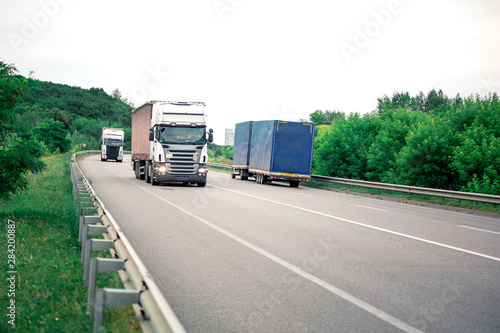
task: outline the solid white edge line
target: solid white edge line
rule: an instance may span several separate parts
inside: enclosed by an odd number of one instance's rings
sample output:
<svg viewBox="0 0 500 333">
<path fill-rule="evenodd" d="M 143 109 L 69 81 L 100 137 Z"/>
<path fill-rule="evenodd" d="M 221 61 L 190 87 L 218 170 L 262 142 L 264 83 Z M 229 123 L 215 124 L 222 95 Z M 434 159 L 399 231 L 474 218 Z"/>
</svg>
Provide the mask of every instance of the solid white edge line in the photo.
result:
<svg viewBox="0 0 500 333">
<path fill-rule="evenodd" d="M 213 185 L 209 185 L 209 186 L 246 196 L 284 206 L 307 212 L 325 217 L 342 221 L 348 223 L 372 229 L 387 233 L 430 244 L 454 250 L 465 253 L 484 258 L 500 262 L 500 258 L 476 252 L 445 244 L 414 236 L 374 226 L 359 222 L 354 221 L 331 215 L 315 211 L 297 206 L 280 202 L 273 200 L 260 197 L 229 189 Z"/>
<path fill-rule="evenodd" d="M 376 210 L 378 211 L 389 212 L 388 210 L 376 208 L 368 206 L 361 205 L 357 205 L 355 206 L 360 207 L 368 209 Z"/>
<path fill-rule="evenodd" d="M 177 209 L 189 216 L 194 218 L 199 221 L 239 243 L 249 248 L 288 269 L 319 286 L 327 290 L 341 298 L 353 304 L 377 317 L 382 320 L 406 332 L 417 333 L 423 333 L 423 332 L 369 304 L 346 292 L 313 275 L 290 263 L 262 249 L 243 239 L 192 213 L 145 188 L 113 171 L 116 174 L 122 178 L 153 196 Z"/>
<path fill-rule="evenodd" d="M 498 234 L 500 235 L 500 232 L 498 232 L 482 229 L 468 226 L 462 225 L 457 225 L 460 227 L 471 229 L 475 230 L 489 233 Z"/>
</svg>

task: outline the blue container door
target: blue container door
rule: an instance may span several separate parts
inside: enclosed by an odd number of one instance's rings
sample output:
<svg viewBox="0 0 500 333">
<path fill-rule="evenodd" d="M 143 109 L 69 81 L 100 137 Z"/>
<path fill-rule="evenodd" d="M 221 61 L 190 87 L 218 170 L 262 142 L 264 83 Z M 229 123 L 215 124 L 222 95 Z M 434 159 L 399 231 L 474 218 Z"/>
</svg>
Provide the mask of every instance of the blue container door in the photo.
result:
<svg viewBox="0 0 500 333">
<path fill-rule="evenodd" d="M 274 134 L 274 151 L 272 163 L 272 171 L 274 172 L 310 175 L 312 164 L 312 155 L 314 136 L 314 125 L 294 122 L 275 121 Z"/>
</svg>

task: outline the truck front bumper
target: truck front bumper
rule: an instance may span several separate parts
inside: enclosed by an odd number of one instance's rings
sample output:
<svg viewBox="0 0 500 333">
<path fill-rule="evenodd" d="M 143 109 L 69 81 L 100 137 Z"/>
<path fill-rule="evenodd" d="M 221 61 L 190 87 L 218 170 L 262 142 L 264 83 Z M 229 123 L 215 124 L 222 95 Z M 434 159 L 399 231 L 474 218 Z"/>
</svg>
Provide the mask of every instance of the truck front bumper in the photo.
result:
<svg viewBox="0 0 500 333">
<path fill-rule="evenodd" d="M 156 172 L 156 174 L 152 177 L 158 182 L 172 182 L 195 183 L 206 183 L 207 178 L 206 173 L 202 174 L 190 175 L 176 175 L 165 173 Z"/>
</svg>

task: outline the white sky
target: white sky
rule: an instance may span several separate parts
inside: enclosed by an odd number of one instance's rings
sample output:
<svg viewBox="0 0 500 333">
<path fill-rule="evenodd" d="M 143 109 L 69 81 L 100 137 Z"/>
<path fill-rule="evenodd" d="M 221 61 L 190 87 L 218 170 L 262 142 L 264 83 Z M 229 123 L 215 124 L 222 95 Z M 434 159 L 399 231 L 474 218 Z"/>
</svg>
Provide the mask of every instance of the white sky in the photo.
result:
<svg viewBox="0 0 500 333">
<path fill-rule="evenodd" d="M 214 128 L 216 144 L 224 144 L 224 130 L 241 121 L 274 119 L 291 120 L 307 119 L 309 114 L 318 109 L 365 113 L 375 109 L 378 97 L 398 91 L 407 91 L 414 95 L 421 91 L 426 93 L 433 88 L 442 89 L 449 97 L 479 93 L 484 96 L 490 91 L 500 92 L 500 0 L 364 0 L 353 1 L 317 0 L 193 0 L 189 1 L 67 0 L 12 1 L 0 0 L 0 59 L 8 63 L 14 63 L 22 75 L 27 76 L 32 70 L 36 79 L 86 88 L 101 87 L 108 93 L 117 88 L 137 106 L 148 100 L 204 101 L 207 106 L 208 126 Z"/>
</svg>

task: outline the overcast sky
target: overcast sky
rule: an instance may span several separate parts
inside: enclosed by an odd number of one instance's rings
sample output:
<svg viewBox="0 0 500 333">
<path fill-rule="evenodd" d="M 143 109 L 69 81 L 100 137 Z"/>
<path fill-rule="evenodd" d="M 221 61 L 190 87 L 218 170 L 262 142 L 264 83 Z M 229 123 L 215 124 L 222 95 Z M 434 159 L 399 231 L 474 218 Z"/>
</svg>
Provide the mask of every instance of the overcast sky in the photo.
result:
<svg viewBox="0 0 500 333">
<path fill-rule="evenodd" d="M 66 0 L 14 1 L 0 0 L 0 58 L 6 63 L 14 63 L 22 75 L 27 76 L 32 70 L 36 79 L 86 88 L 100 87 L 110 94 L 116 88 L 137 106 L 148 100 L 202 101 L 206 103 L 209 127 L 214 128 L 216 143 L 224 144 L 224 130 L 241 121 L 274 119 L 289 120 L 305 119 L 316 110 L 335 110 L 366 113 L 375 109 L 378 97 L 398 91 L 407 91 L 414 95 L 421 91 L 426 93 L 433 88 L 442 89 L 448 96 L 478 94 L 485 95 L 492 90 L 500 93 L 500 0 L 369 0 L 347 1 L 321 0 L 200 0 L 182 1 Z"/>
</svg>

